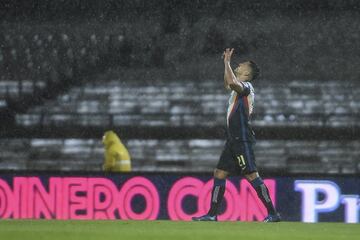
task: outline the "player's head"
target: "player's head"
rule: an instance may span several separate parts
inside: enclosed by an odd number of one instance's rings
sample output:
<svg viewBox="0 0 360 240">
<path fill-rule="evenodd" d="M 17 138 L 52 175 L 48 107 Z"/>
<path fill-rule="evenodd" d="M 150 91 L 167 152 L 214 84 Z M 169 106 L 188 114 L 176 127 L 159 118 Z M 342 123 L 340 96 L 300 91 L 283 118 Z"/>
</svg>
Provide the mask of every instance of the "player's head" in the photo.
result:
<svg viewBox="0 0 360 240">
<path fill-rule="evenodd" d="M 245 81 L 250 81 L 256 79 L 260 74 L 260 70 L 257 64 L 253 61 L 249 60 L 249 61 L 242 62 L 234 69 L 234 73 L 236 77 L 240 80 Z"/>
</svg>

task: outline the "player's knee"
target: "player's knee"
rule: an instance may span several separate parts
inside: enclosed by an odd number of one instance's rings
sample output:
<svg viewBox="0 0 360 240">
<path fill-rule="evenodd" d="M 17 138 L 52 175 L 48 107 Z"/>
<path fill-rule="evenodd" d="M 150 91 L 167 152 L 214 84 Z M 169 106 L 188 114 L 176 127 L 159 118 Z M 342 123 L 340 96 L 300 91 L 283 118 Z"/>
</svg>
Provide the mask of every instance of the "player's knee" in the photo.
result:
<svg viewBox="0 0 360 240">
<path fill-rule="evenodd" d="M 215 169 L 214 172 L 214 177 L 220 179 L 224 179 L 228 176 L 228 172 L 224 171 L 225 170 Z"/>
</svg>

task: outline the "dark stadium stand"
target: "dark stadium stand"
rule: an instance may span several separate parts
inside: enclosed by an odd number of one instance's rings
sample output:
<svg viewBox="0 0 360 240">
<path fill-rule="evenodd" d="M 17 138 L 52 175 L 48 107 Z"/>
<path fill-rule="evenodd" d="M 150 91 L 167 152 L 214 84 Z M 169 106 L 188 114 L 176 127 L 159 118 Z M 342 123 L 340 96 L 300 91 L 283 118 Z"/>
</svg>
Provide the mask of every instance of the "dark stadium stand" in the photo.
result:
<svg viewBox="0 0 360 240">
<path fill-rule="evenodd" d="M 54 100 L 46 101 L 44 105 L 32 107 L 27 112 L 16 114 L 16 125 L 29 128 L 40 126 L 48 127 L 57 126 L 62 127 L 71 126 L 88 127 L 95 126 L 99 127 L 110 126 L 124 128 L 135 125 L 146 128 L 157 127 L 211 127 L 223 125 L 228 94 L 215 82 L 201 83 L 185 82 L 155 83 L 150 86 L 139 86 L 138 83 L 125 84 L 120 80 L 106 82 L 85 84 L 80 87 L 74 87 Z M 292 81 L 288 83 L 256 83 L 256 104 L 253 123 L 255 127 L 320 127 L 336 128 L 341 127 L 359 127 L 359 87 L 356 83 L 346 87 L 338 81 L 320 82 Z M 268 172 L 291 173 L 311 173 L 352 174 L 360 171 L 358 159 L 360 146 L 358 141 L 338 140 L 299 141 L 295 140 L 268 140 L 259 140 L 256 146 L 256 156 L 260 169 Z M 66 170 L 100 171 L 103 152 L 99 139 L 29 139 L 3 139 L 0 165 L 0 169 L 33 170 Z M 170 171 L 193 172 L 210 171 L 215 165 L 222 148 L 223 140 L 209 139 L 166 140 L 156 139 L 130 139 L 126 141 L 133 158 L 134 171 Z"/>
<path fill-rule="evenodd" d="M 228 1 L 219 1 L 213 6 L 209 1 L 179 2 L 178 9 L 168 9 L 159 4 L 149 10 L 150 1 L 135 1 L 125 6 L 100 4 L 98 9 L 93 9 L 88 1 L 55 3 L 53 8 L 30 6 L 24 11 L 11 1 L 0 10 L 3 19 L 0 24 L 0 111 L 1 115 L 0 158 L 0 170 L 68 170 L 99 171 L 103 152 L 98 133 L 106 129 L 136 129 L 142 134 L 132 134 L 126 141 L 134 160 L 134 171 L 211 171 L 220 153 L 223 141 L 213 130 L 224 126 L 227 94 L 222 88 L 222 64 L 220 56 L 224 46 L 235 46 L 236 61 L 252 58 L 262 67 L 262 78 L 254 82 L 256 94 L 253 122 L 254 128 L 269 132 L 260 136 L 256 149 L 259 166 L 267 171 L 298 173 L 360 173 L 358 136 L 360 125 L 359 42 L 358 26 L 359 18 L 355 2 L 325 3 L 311 9 L 304 3 L 283 5 L 281 0 L 266 1 L 259 10 L 256 2 L 230 1 L 235 7 L 229 7 Z M 186 133 L 171 139 L 171 134 L 150 135 L 162 128 Z M 88 138 L 75 136 L 69 128 L 90 133 Z M 84 10 L 81 14 L 76 12 L 77 4 L 83 4 Z M 192 135 L 186 131 L 205 129 Z"/>
<path fill-rule="evenodd" d="M 48 102 L 43 106 L 36 107 L 23 114 L 18 114 L 16 118 L 17 124 L 24 126 L 53 125 L 108 126 L 111 120 L 114 126 L 128 126 L 136 123 L 137 126 L 174 126 L 178 127 L 185 126 L 223 126 L 228 95 L 222 89 L 222 85 L 213 81 L 196 84 L 192 82 L 155 83 L 150 86 L 145 86 L 133 84 L 123 84 L 121 80 L 104 83 L 90 84 L 73 88 L 65 94 L 60 96 L 55 100 Z M 253 126 L 274 126 L 339 127 L 360 126 L 359 120 L 360 100 L 360 85 L 356 84 L 347 87 L 337 81 L 322 82 L 310 82 L 292 81 L 288 83 L 257 84 Z"/>
<path fill-rule="evenodd" d="M 13 98 L 17 98 L 25 94 L 31 94 L 34 92 L 35 88 L 39 89 L 43 89 L 45 87 L 45 83 L 42 81 L 34 82 L 30 80 L 23 80 L 19 82 L 11 80 L 7 80 L 9 81 L 0 81 L 0 108 L 6 107 L 7 103 L 6 99 Z"/>
<path fill-rule="evenodd" d="M 358 157 L 360 153 L 360 143 L 356 141 L 297 141 L 275 140 L 259 140 L 254 148 L 258 165 L 261 170 L 278 174 L 295 173 L 319 173 L 342 174 L 353 174 L 359 172 L 360 162 Z M 49 170 L 72 171 L 100 171 L 103 158 L 103 148 L 100 140 L 96 139 L 8 139 L 2 141 L 0 147 L 0 169 L 7 170 Z M 175 140 L 144 139 L 132 139 L 125 142 L 132 157 L 133 171 L 139 171 L 150 172 L 154 171 L 163 172 L 210 172 L 215 166 L 221 152 L 224 142 L 223 140 L 205 139 Z"/>
</svg>

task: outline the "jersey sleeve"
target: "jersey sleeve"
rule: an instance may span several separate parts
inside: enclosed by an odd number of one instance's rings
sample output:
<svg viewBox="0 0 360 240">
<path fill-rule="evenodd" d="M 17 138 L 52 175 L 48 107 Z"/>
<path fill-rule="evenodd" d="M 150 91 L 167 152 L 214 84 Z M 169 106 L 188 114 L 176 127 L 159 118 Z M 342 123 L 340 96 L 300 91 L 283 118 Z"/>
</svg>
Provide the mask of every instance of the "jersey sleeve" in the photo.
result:
<svg viewBox="0 0 360 240">
<path fill-rule="evenodd" d="M 243 96 L 248 96 L 250 94 L 251 90 L 251 84 L 248 82 L 239 82 L 242 84 L 243 88 L 243 90 L 241 94 Z"/>
</svg>

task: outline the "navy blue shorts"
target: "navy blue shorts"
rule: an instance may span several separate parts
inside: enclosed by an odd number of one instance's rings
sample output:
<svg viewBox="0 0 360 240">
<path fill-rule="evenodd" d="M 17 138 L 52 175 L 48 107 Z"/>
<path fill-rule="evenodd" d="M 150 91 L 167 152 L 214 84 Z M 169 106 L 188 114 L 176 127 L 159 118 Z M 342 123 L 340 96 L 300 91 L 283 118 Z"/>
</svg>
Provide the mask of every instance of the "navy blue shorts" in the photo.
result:
<svg viewBox="0 0 360 240">
<path fill-rule="evenodd" d="M 244 175 L 252 173 L 257 171 L 256 163 L 255 162 L 255 158 L 252 145 L 254 145 L 250 142 L 246 142 L 237 140 L 227 140 L 225 146 L 223 150 L 216 168 L 222 170 L 226 171 L 234 175 L 238 175 L 242 174 Z"/>
</svg>

